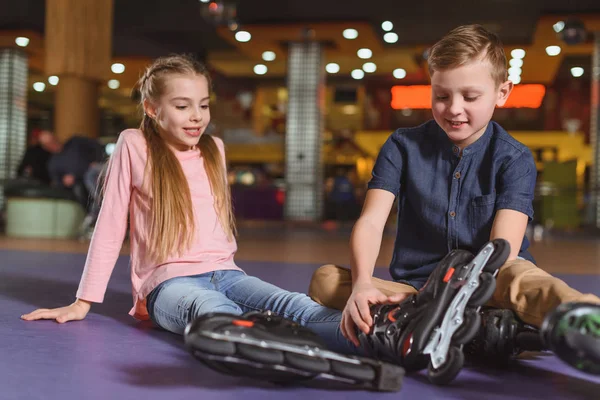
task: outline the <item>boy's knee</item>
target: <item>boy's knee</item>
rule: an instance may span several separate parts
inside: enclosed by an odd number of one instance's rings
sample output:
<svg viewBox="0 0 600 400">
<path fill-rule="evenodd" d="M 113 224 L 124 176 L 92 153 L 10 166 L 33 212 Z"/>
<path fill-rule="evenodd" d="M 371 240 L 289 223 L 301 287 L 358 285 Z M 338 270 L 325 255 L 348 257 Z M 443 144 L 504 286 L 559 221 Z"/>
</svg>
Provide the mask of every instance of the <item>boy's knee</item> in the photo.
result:
<svg viewBox="0 0 600 400">
<path fill-rule="evenodd" d="M 320 267 L 314 272 L 310 283 L 308 293 L 311 298 L 318 303 L 325 306 L 342 310 L 351 292 L 351 276 L 349 270 L 332 264 L 328 264 Z"/>
</svg>

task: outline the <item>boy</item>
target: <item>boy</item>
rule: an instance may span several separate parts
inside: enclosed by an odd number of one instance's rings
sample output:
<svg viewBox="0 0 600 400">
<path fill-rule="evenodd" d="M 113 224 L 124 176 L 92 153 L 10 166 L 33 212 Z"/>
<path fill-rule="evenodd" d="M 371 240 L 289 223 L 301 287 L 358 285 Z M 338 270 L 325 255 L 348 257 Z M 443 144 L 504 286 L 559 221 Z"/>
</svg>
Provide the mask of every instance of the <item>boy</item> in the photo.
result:
<svg viewBox="0 0 600 400">
<path fill-rule="evenodd" d="M 536 168 L 531 152 L 491 119 L 496 106 L 504 106 L 514 85 L 507 79 L 506 60 L 501 42 L 497 36 L 476 25 L 455 28 L 431 48 L 428 61 L 431 80 L 433 120 L 414 128 L 396 130 L 382 147 L 373 171 L 362 213 L 355 225 L 351 238 L 351 271 L 332 265 L 322 266 L 313 277 L 309 293 L 313 299 L 326 306 L 343 309 L 342 328 L 344 335 L 358 345 L 355 327 L 367 334 L 373 322 L 369 305 L 399 301 L 420 289 L 441 259 L 451 250 L 459 248 L 475 252 L 491 239 L 502 238 L 509 242 L 511 250 L 508 260 L 501 268 L 496 280 L 496 291 L 487 306 L 512 310 L 525 323 L 540 327 L 545 317 L 560 304 L 571 303 L 554 316 L 550 329 L 562 318 L 565 322 L 575 308 L 581 318 L 600 318 L 600 299 L 592 294 L 583 295 L 537 267 L 528 249 L 529 244 L 525 234 L 527 224 L 532 218 Z M 398 226 L 390 272 L 395 282 L 384 281 L 372 277 L 385 223 L 396 197 L 398 197 Z M 571 343 L 571 348 L 561 337 L 549 332 L 546 342 L 560 357 L 573 364 L 583 361 L 588 372 L 600 373 L 600 361 L 594 361 L 591 354 Z M 597 344 L 598 333 L 583 332 Z M 577 353 L 584 358 L 568 356 Z"/>
</svg>

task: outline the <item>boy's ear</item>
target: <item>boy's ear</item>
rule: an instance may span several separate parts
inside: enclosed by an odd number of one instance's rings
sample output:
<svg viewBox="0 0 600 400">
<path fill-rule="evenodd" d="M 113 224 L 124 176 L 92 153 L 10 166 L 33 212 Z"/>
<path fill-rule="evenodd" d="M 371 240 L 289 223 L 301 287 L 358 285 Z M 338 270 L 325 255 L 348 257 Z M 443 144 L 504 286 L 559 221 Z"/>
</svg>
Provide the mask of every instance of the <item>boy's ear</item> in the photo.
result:
<svg viewBox="0 0 600 400">
<path fill-rule="evenodd" d="M 498 96 L 496 104 L 496 106 L 501 107 L 505 104 L 514 86 L 513 82 L 510 80 L 508 80 L 501 84 L 498 90 Z"/>
<path fill-rule="evenodd" d="M 144 99 L 143 105 L 144 113 L 151 118 L 154 119 L 156 118 L 156 108 L 146 99 L 145 101 Z"/>
</svg>

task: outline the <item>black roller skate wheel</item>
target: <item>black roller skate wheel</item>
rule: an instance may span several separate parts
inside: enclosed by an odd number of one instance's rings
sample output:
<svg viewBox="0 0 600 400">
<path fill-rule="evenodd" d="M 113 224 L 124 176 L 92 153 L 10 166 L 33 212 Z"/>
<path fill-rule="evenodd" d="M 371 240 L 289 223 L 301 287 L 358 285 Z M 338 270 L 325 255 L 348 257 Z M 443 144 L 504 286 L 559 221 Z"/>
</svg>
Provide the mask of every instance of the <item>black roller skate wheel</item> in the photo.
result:
<svg viewBox="0 0 600 400">
<path fill-rule="evenodd" d="M 510 254 L 510 245 L 507 240 L 501 239 L 496 239 L 491 242 L 494 244 L 494 251 L 490 258 L 482 270 L 493 274 L 505 263 L 508 258 Z"/>
<path fill-rule="evenodd" d="M 236 351 L 236 347 L 234 343 L 222 340 L 217 340 L 199 335 L 190 335 L 187 339 L 186 344 L 193 350 L 217 355 L 230 356 L 235 355 Z"/>
<path fill-rule="evenodd" d="M 456 347 L 451 347 L 446 358 L 446 362 L 437 369 L 436 370 L 430 362 L 428 369 L 428 377 L 430 382 L 437 385 L 443 385 L 448 384 L 455 379 L 462 368 L 464 363 L 464 354 Z"/>
<path fill-rule="evenodd" d="M 282 352 L 278 350 L 271 349 L 267 349 L 255 346 L 244 344 L 238 344 L 237 349 L 237 355 L 241 357 L 253 361 L 269 364 L 282 364 L 284 361 L 284 356 Z"/>
<path fill-rule="evenodd" d="M 478 307 L 484 305 L 492 297 L 494 292 L 496 288 L 496 281 L 494 277 L 491 273 L 487 272 L 482 272 L 479 277 L 479 285 L 469 300 L 467 305 L 474 307 Z"/>
<path fill-rule="evenodd" d="M 481 326 L 481 317 L 479 313 L 473 309 L 466 309 L 464 315 L 464 319 L 462 324 L 454 334 L 452 338 L 452 342 L 460 345 L 465 344 L 471 341 L 475 336 L 478 332 Z"/>
<path fill-rule="evenodd" d="M 332 360 L 331 363 L 331 369 L 333 373 L 343 377 L 363 382 L 368 382 L 374 380 L 376 376 L 376 372 L 371 366 L 364 364 L 350 364 Z"/>
<path fill-rule="evenodd" d="M 218 372 L 222 373 L 226 375 L 239 375 L 238 372 L 231 368 L 223 362 L 216 361 L 203 358 L 201 353 L 195 352 L 194 356 L 203 363 L 210 368 Z"/>
<path fill-rule="evenodd" d="M 285 354 L 286 365 L 302 370 L 317 373 L 325 373 L 330 371 L 330 365 L 328 361 L 322 358 L 306 356 L 298 354 L 290 353 Z"/>
</svg>

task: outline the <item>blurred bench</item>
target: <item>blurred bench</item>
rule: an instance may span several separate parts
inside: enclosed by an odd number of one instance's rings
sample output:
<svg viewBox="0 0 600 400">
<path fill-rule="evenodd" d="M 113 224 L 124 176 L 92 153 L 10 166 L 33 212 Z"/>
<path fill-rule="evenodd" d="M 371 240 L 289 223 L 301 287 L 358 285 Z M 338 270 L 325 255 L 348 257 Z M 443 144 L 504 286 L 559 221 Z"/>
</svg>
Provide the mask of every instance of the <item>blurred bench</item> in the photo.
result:
<svg viewBox="0 0 600 400">
<path fill-rule="evenodd" d="M 10 237 L 39 238 L 76 238 L 86 212 L 70 191 L 59 188 L 55 188 L 29 181 L 13 181 L 6 184 L 4 188 L 4 193 L 6 201 L 6 235 Z"/>
</svg>

